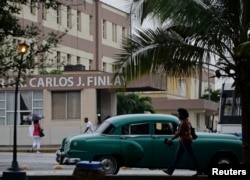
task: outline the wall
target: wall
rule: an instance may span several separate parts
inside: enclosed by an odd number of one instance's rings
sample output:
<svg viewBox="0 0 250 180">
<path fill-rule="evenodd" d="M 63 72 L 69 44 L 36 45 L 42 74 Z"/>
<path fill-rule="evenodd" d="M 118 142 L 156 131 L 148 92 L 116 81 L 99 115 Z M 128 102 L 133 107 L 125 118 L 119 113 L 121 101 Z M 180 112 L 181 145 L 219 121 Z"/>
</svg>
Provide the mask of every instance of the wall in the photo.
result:
<svg viewBox="0 0 250 180">
<path fill-rule="evenodd" d="M 80 126 L 71 127 L 55 126 L 43 126 L 45 135 L 42 139 L 41 145 L 60 145 L 61 141 L 65 137 L 82 133 L 82 127 Z M 32 139 L 29 135 L 28 125 L 23 125 L 21 126 L 17 126 L 17 146 L 20 145 L 28 145 L 32 146 Z M 0 131 L 2 135 L 0 137 L 0 145 L 2 146 L 6 146 L 13 145 L 13 126 L 0 126 Z"/>
</svg>

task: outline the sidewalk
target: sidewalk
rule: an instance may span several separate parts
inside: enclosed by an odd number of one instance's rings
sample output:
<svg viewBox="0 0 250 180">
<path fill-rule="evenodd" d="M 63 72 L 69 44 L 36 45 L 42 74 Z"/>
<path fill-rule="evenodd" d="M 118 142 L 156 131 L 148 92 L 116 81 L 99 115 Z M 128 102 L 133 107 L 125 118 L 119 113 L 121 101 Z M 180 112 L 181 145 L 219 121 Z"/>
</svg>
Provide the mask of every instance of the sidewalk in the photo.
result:
<svg viewBox="0 0 250 180">
<path fill-rule="evenodd" d="M 23 170 L 27 173 L 26 174 L 28 180 L 78 180 L 73 176 L 73 172 L 76 166 L 72 165 L 65 165 L 61 168 L 54 168 L 57 164 L 54 158 L 54 152 L 60 147 L 56 145 L 54 146 L 46 146 L 42 147 L 43 152 L 51 152 L 49 153 L 31 153 L 30 147 L 26 146 L 19 146 L 17 149 L 18 152 L 25 152 L 18 154 L 18 161 L 20 167 L 25 165 L 31 168 Z M 173 176 L 169 176 L 164 173 L 160 170 L 153 170 L 133 168 L 121 168 L 117 175 L 109 175 L 96 179 L 91 179 L 86 175 L 80 179 L 95 180 L 155 180 L 168 179 L 170 180 L 177 179 L 181 180 L 182 179 L 190 180 L 195 179 L 203 179 L 203 180 L 207 179 L 207 176 L 203 176 L 193 177 L 194 172 L 186 170 L 176 170 L 176 172 Z M 9 146 L 0 146 L 1 151 L 3 152 L 1 157 L 0 166 L 2 172 L 6 170 L 10 167 L 10 160 L 12 156 L 13 149 Z M 2 174 L 0 174 L 0 180 L 2 180 Z M 32 157 L 33 161 L 28 159 Z"/>
<path fill-rule="evenodd" d="M 51 153 L 55 153 L 57 149 L 58 150 L 60 147 L 60 145 L 42 145 L 40 151 L 42 152 Z M 17 152 L 32 152 L 31 147 L 31 146 L 26 145 L 28 146 L 22 145 L 24 146 L 17 146 Z M 6 146 L 0 145 L 0 152 L 13 152 L 13 146 Z"/>
</svg>

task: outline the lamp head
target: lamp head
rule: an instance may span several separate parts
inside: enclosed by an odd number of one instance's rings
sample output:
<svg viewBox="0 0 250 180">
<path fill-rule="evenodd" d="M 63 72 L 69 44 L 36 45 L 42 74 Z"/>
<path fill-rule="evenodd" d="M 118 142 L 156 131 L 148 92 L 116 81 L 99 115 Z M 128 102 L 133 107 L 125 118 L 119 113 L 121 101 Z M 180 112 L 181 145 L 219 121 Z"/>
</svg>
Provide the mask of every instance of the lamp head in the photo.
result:
<svg viewBox="0 0 250 180">
<path fill-rule="evenodd" d="M 23 54 L 27 53 L 29 47 L 25 42 L 20 44 L 19 45 L 19 51 L 22 55 Z"/>
</svg>

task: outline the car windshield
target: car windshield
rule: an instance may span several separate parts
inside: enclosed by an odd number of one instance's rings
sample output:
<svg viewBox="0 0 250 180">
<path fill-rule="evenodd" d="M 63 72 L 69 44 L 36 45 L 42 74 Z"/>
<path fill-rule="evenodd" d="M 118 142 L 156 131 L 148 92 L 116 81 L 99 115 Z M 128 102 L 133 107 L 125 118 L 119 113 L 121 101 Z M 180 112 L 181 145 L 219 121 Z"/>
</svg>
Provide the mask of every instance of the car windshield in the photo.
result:
<svg viewBox="0 0 250 180">
<path fill-rule="evenodd" d="M 97 133 L 106 134 L 112 134 L 114 132 L 115 128 L 113 125 L 108 122 L 104 121 L 96 130 L 95 132 Z"/>
</svg>

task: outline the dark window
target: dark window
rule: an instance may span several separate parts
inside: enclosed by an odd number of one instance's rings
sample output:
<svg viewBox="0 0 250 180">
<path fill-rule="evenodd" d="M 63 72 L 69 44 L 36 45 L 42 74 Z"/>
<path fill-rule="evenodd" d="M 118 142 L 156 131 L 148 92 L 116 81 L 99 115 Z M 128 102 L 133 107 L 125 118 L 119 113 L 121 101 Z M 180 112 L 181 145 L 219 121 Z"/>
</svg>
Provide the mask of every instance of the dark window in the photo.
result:
<svg viewBox="0 0 250 180">
<path fill-rule="evenodd" d="M 174 134 L 176 130 L 176 126 L 175 126 L 171 123 L 155 123 L 154 127 L 155 127 L 154 133 L 158 135 L 167 135 Z"/>
<path fill-rule="evenodd" d="M 126 125 L 122 127 L 122 134 L 124 135 L 128 135 L 143 134 L 149 134 L 149 124 L 147 123 L 140 123 L 138 124 L 132 124 Z"/>
<path fill-rule="evenodd" d="M 106 134 L 112 134 L 115 130 L 115 126 L 106 121 L 104 121 L 96 130 L 95 132 L 97 133 Z"/>
<path fill-rule="evenodd" d="M 114 132 L 115 128 L 111 123 L 110 126 L 107 127 L 103 132 L 103 134 L 112 134 Z"/>
</svg>

